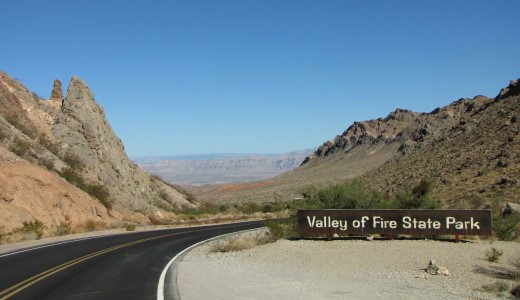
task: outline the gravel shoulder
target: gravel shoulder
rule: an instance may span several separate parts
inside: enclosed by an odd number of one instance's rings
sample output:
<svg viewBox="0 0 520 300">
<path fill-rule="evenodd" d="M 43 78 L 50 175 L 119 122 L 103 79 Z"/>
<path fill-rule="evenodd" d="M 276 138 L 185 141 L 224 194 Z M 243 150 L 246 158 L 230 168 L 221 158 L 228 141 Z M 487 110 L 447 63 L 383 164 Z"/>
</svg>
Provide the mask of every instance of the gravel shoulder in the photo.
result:
<svg viewBox="0 0 520 300">
<path fill-rule="evenodd" d="M 520 256 L 520 243 L 482 241 L 463 243 L 427 240 L 386 240 L 366 241 L 354 240 L 320 241 L 300 240 L 296 241 L 280 240 L 274 243 L 236 252 L 218 253 L 211 253 L 212 244 L 208 243 L 191 250 L 179 264 L 177 281 L 182 300 L 196 299 L 370 299 L 500 299 L 508 296 L 494 294 L 482 291 L 482 285 L 495 283 L 502 277 L 515 271 L 511 263 Z M 451 276 L 429 275 L 424 270 L 431 259 L 435 259 L 439 265 L 447 268 Z M 486 260 L 484 253 L 492 247 L 502 250 L 503 254 L 498 263 L 491 263 Z M 514 280 L 502 279 L 510 285 L 514 284 Z"/>
</svg>

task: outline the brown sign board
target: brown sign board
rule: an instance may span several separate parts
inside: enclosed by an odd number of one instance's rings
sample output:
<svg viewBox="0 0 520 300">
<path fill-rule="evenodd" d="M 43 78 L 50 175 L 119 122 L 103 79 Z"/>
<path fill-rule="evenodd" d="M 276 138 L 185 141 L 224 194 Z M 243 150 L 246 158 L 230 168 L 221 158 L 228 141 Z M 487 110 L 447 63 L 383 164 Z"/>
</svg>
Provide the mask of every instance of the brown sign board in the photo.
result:
<svg viewBox="0 0 520 300">
<path fill-rule="evenodd" d="M 492 235 L 492 227 L 491 210 L 425 210 L 419 209 L 415 210 L 383 209 L 366 210 L 362 209 L 327 209 L 323 210 L 298 210 L 298 231 L 302 236 L 323 235 L 331 236 L 335 234 L 339 236 L 378 234 L 394 235 L 398 234 L 407 235 Z"/>
</svg>

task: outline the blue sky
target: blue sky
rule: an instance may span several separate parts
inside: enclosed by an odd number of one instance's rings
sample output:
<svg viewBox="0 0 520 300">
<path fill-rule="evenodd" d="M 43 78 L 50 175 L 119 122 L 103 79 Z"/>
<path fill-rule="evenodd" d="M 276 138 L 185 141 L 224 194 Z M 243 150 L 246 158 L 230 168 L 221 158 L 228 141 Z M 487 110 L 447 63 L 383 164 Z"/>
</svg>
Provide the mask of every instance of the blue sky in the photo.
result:
<svg viewBox="0 0 520 300">
<path fill-rule="evenodd" d="M 97 100 L 105 109 L 108 120 L 131 156 L 150 155 L 212 153 L 276 153 L 316 147 L 344 131 L 352 122 L 385 116 L 396 107 L 427 112 L 461 98 L 481 94 L 492 97 L 512 79 L 520 77 L 520 17 L 520 1 L 245 1 L 91 1 L 10 1 L 3 3 L 0 21 L 0 69 L 17 78 L 30 89 L 44 97 L 50 96 L 53 79 L 60 79 L 66 89 L 70 76 L 77 75 L 89 84 Z"/>
</svg>

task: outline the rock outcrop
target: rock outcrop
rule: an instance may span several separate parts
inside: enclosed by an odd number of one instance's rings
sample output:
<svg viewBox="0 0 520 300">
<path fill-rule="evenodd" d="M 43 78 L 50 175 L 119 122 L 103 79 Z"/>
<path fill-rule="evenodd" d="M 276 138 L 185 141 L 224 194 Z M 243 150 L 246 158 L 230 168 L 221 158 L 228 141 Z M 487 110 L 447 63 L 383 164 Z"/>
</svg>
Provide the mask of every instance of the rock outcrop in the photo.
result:
<svg viewBox="0 0 520 300">
<path fill-rule="evenodd" d="M 76 77 L 71 78 L 66 98 L 62 101 L 61 83 L 56 79 L 50 101 L 41 99 L 31 92 L 15 79 L 0 71 L 0 211 L 3 217 L 0 221 L 0 230 L 18 227 L 24 221 L 29 221 L 36 218 L 44 222 L 46 226 L 56 226 L 66 215 L 74 225 L 88 219 L 101 223 L 119 222 L 124 219 L 144 222 L 159 218 L 176 218 L 171 210 L 176 207 L 194 207 L 183 194 L 142 170 L 128 159 L 122 142 L 115 134 L 105 117 L 103 109 L 95 100 L 92 92 L 84 81 Z"/>
<path fill-rule="evenodd" d="M 60 80 L 56 79 L 54 82 L 53 87 L 49 101 L 54 101 L 60 104 L 61 105 L 63 101 L 63 95 L 62 84 Z"/>
<path fill-rule="evenodd" d="M 501 90 L 495 99 L 497 100 L 513 96 L 519 95 L 520 93 L 520 78 L 515 80 L 511 80 L 509 85 L 505 88 L 501 89 Z"/>
<path fill-rule="evenodd" d="M 183 195 L 168 187 L 157 182 L 152 182 L 150 176 L 130 161 L 125 152 L 123 143 L 115 134 L 110 125 L 106 120 L 103 108 L 96 103 L 94 96 L 87 84 L 77 77 L 73 77 L 70 82 L 62 108 L 52 131 L 53 135 L 61 141 L 63 149 L 69 149 L 78 155 L 85 164 L 91 179 L 97 180 L 109 188 L 110 193 L 116 202 L 116 206 L 135 211 L 147 211 L 157 195 L 162 190 L 167 190 L 172 198 L 170 205 L 187 206 L 192 205 L 185 200 Z"/>
</svg>

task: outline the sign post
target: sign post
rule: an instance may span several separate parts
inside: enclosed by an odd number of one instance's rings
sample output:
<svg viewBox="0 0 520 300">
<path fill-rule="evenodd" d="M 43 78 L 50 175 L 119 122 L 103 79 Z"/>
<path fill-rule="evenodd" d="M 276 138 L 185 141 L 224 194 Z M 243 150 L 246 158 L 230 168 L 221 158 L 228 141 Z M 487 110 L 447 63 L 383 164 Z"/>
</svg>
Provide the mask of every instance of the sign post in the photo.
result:
<svg viewBox="0 0 520 300">
<path fill-rule="evenodd" d="M 350 209 L 342 209 L 338 210 L 327 209 L 323 210 L 298 210 L 298 231 L 302 236 L 325 235 L 329 237 L 335 234 L 339 236 L 379 234 L 392 235 L 400 234 L 407 235 L 492 235 L 492 227 L 491 210 L 394 210 L 376 209 L 372 210 Z"/>
</svg>

